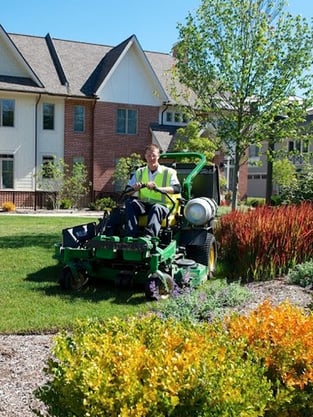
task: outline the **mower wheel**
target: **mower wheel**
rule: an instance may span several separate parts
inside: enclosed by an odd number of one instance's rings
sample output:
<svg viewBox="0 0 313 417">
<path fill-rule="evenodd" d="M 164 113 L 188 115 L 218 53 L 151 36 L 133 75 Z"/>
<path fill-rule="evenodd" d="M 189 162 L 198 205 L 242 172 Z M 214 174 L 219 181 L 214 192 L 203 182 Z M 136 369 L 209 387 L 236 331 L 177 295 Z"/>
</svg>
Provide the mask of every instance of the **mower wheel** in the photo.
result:
<svg viewBox="0 0 313 417">
<path fill-rule="evenodd" d="M 88 281 L 88 277 L 87 273 L 83 269 L 79 269 L 77 272 L 77 278 L 75 278 L 72 271 L 69 267 L 65 267 L 62 271 L 59 283 L 60 283 L 61 288 L 67 290 L 78 290 L 82 288 L 87 282 Z"/>
<path fill-rule="evenodd" d="M 206 266 L 208 266 L 209 272 L 209 277 L 212 277 L 214 273 L 216 268 L 217 258 L 217 243 L 215 238 L 212 233 L 207 233 L 205 241 L 202 245 L 188 245 L 186 248 L 186 254 L 188 258 L 192 259 L 196 262 Z"/>
<path fill-rule="evenodd" d="M 157 301 L 161 299 L 166 299 L 173 293 L 175 284 L 174 285 L 174 281 L 171 276 L 165 273 L 164 274 L 164 275 L 168 289 L 166 289 L 160 277 L 156 274 L 151 276 L 148 280 L 145 286 L 145 295 L 148 301 Z"/>
</svg>

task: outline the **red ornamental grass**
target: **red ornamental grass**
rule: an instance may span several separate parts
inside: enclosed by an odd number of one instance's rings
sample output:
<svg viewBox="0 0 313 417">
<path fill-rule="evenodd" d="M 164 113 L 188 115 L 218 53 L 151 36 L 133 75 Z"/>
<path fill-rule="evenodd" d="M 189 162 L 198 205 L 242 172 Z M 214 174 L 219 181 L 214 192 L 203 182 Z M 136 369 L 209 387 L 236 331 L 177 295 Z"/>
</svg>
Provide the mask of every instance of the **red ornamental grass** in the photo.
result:
<svg viewBox="0 0 313 417">
<path fill-rule="evenodd" d="M 293 205 L 274 207 L 263 206 L 247 212 L 235 211 L 221 218 L 216 230 L 216 235 L 221 247 L 221 258 L 229 265 L 232 278 L 241 278 L 245 280 L 257 280 L 273 278 L 278 275 L 286 273 L 288 269 L 311 258 L 313 254 L 313 203 L 305 202 L 299 205 Z"/>
</svg>

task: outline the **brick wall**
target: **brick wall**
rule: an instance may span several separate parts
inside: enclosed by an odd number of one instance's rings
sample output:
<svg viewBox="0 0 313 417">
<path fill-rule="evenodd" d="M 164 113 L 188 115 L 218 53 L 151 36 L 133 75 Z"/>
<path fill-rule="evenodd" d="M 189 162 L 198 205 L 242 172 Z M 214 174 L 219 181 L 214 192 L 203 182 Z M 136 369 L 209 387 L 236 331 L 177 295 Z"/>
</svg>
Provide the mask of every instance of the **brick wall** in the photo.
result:
<svg viewBox="0 0 313 417">
<path fill-rule="evenodd" d="M 64 137 L 64 158 L 66 163 L 72 166 L 73 160 L 78 157 L 84 157 L 84 162 L 90 174 L 90 180 L 92 180 L 92 166 L 93 144 L 93 113 L 94 101 L 67 100 L 65 103 L 65 114 Z M 73 127 L 74 125 L 74 106 L 79 105 L 85 106 L 85 132 L 75 132 Z"/>
<path fill-rule="evenodd" d="M 94 152 L 94 176 L 93 180 L 95 192 L 101 192 L 110 193 L 114 191 L 114 187 L 111 181 L 111 177 L 114 170 L 115 164 L 118 158 L 128 156 L 135 152 L 143 155 L 144 147 L 152 141 L 149 125 L 158 121 L 158 115 L 159 111 L 158 107 L 120 104 L 112 103 L 97 102 L 95 107 Z M 117 108 L 133 109 L 138 111 L 138 127 L 137 134 L 133 135 L 122 135 L 116 133 Z"/>
</svg>

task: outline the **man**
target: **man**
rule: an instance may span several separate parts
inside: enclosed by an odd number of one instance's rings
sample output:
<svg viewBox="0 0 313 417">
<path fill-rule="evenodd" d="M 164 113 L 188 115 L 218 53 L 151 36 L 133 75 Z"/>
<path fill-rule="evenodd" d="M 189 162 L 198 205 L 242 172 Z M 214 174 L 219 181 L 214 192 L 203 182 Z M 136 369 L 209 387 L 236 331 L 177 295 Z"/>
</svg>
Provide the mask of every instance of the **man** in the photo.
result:
<svg viewBox="0 0 313 417">
<path fill-rule="evenodd" d="M 179 194 L 181 191 L 181 186 L 177 177 L 177 173 L 174 169 L 159 164 L 160 152 L 159 148 L 155 144 L 150 144 L 145 149 L 145 157 L 147 165 L 136 170 L 129 182 L 127 187 L 133 189 L 137 194 L 137 198 L 133 198 L 127 199 L 125 203 L 126 225 L 125 224 L 126 235 L 136 237 L 138 234 L 138 219 L 140 215 L 147 214 L 148 218 L 144 233 L 145 236 L 157 236 L 161 227 L 162 221 L 169 213 L 172 202 L 163 194 L 154 190 L 157 188 L 169 194 Z"/>
</svg>

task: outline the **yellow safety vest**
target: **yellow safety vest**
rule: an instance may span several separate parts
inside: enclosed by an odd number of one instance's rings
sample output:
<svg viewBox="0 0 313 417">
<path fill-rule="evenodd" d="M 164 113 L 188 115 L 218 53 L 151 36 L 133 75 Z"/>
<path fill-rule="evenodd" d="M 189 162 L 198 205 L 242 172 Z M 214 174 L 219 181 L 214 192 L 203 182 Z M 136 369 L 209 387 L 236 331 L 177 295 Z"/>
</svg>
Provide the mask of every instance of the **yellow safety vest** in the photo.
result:
<svg viewBox="0 0 313 417">
<path fill-rule="evenodd" d="M 160 193 L 156 191 L 150 190 L 147 187 L 140 189 L 138 195 L 139 199 L 145 202 L 155 204 L 153 203 L 158 203 L 166 206 L 170 208 L 172 207 L 172 202 L 165 195 Z M 157 172 L 156 176 L 154 177 L 154 181 L 157 187 L 166 187 L 170 186 L 171 176 L 174 170 L 172 168 L 161 166 L 161 172 Z M 139 168 L 136 172 L 136 181 L 145 184 L 149 181 L 148 168 L 146 165 L 145 167 Z"/>
</svg>

